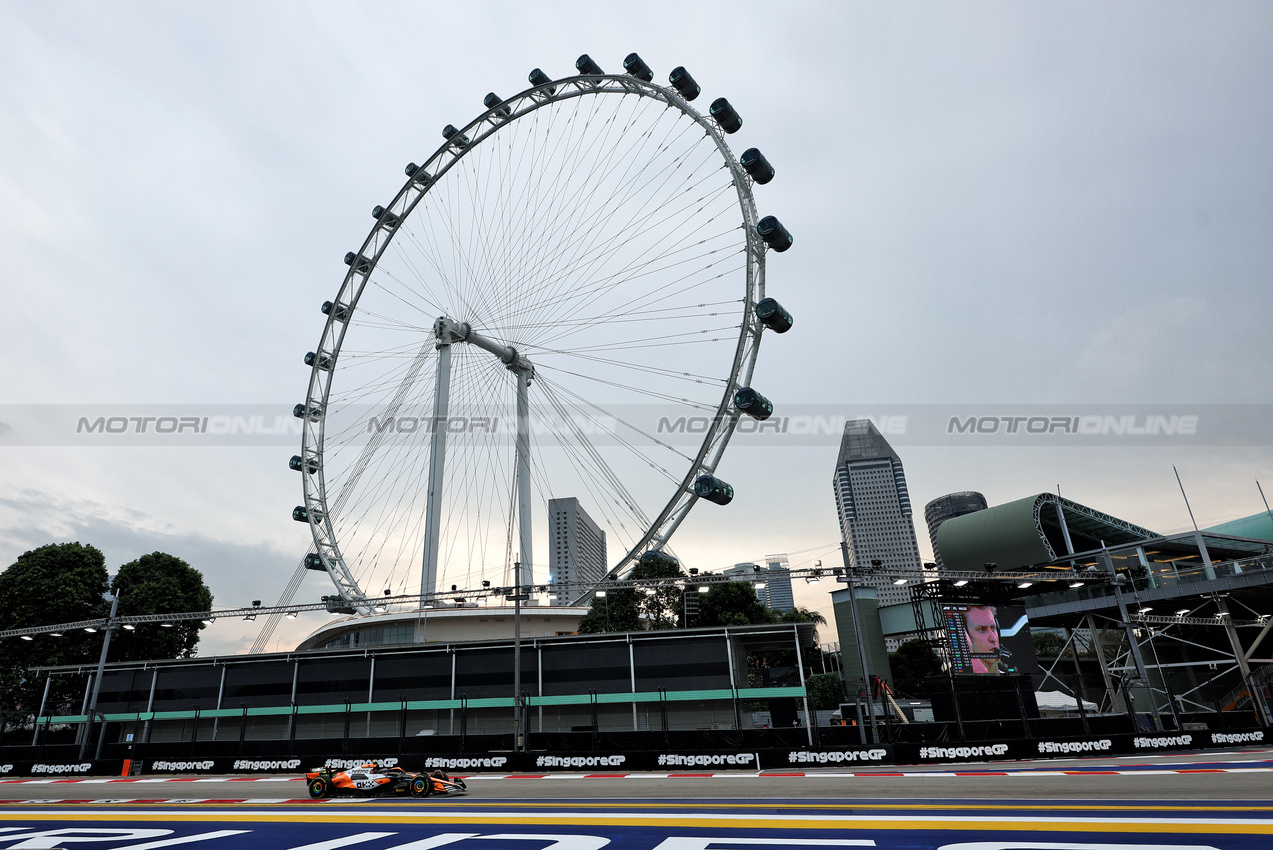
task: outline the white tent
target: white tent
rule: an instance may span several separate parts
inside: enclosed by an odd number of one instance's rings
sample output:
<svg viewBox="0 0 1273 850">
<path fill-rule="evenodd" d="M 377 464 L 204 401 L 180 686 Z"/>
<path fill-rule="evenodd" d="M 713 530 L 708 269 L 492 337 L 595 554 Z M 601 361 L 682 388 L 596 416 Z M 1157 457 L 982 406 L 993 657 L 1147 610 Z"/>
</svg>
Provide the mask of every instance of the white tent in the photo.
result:
<svg viewBox="0 0 1273 850">
<path fill-rule="evenodd" d="M 1059 691 L 1041 691 L 1035 693 L 1037 705 L 1041 713 L 1047 713 L 1078 712 L 1077 701 L 1073 696 Z M 1084 700 L 1083 707 L 1085 711 L 1096 712 L 1098 708 L 1097 704 Z"/>
</svg>

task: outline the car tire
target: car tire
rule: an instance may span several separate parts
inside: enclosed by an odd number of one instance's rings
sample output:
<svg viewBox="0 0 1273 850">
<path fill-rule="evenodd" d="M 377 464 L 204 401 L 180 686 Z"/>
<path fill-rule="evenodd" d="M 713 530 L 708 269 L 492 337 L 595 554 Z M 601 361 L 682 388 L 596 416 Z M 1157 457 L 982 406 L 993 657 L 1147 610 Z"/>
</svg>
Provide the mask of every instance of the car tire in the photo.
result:
<svg viewBox="0 0 1273 850">
<path fill-rule="evenodd" d="M 410 792 L 413 797 L 421 798 L 430 796 L 433 792 L 433 784 L 432 779 L 426 776 L 417 776 L 412 779 L 410 785 Z"/>
<path fill-rule="evenodd" d="M 325 797 L 330 795 L 331 791 L 331 787 L 330 783 L 325 777 L 319 776 L 309 781 L 307 786 L 310 797 L 316 799 Z"/>
</svg>

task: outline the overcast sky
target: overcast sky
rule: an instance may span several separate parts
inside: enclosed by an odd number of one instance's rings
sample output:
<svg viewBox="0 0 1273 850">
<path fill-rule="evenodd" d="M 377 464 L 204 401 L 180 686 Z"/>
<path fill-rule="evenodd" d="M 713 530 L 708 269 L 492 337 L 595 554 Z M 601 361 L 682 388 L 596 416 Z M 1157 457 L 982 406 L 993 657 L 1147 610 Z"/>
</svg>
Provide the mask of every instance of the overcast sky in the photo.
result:
<svg viewBox="0 0 1273 850">
<path fill-rule="evenodd" d="M 1273 7 L 1259 3 L 526 3 L 4 2 L 0 4 L 0 279 L 7 316 L 0 335 L 0 566 L 41 543 L 77 540 L 102 547 L 112 568 L 156 548 L 185 558 L 205 572 L 219 606 L 276 599 L 308 544 L 308 531 L 288 516 L 300 493 L 285 447 L 112 447 L 4 444 L 26 407 L 44 404 L 267 404 L 286 412 L 303 397 L 308 370 L 299 362 L 322 330 L 317 305 L 334 295 L 346 270 L 340 259 L 367 235 L 370 208 L 393 195 L 407 160 L 422 161 L 440 142 L 440 127 L 475 118 L 487 91 L 519 92 L 533 66 L 564 77 L 584 51 L 611 72 L 635 49 L 663 81 L 673 65 L 687 65 L 709 96 L 727 95 L 746 121 L 733 147 L 760 146 L 779 174 L 756 194 L 761 214 L 777 214 L 796 237 L 792 251 L 768 259 L 768 290 L 797 316 L 792 333 L 765 339 L 754 382 L 777 403 L 905 411 L 931 405 L 1120 405 L 1148 405 L 1167 414 L 1197 405 L 1248 405 L 1261 422 L 1240 441 L 1203 439 L 1159 446 L 899 445 L 916 510 L 947 491 L 978 489 L 994 504 L 1060 486 L 1064 495 L 1163 533 L 1191 525 L 1170 467 L 1177 465 L 1202 526 L 1262 510 L 1256 480 L 1273 490 L 1269 411 L 1273 355 Z M 700 505 L 673 541 L 681 557 L 708 570 L 789 551 L 794 565 L 839 551 L 831 478 L 836 440 L 817 446 L 732 448 L 721 468 L 741 494 L 726 511 Z M 203 653 L 243 651 L 256 635 L 245 622 L 208 630 Z M 798 601 L 831 613 L 825 585 L 798 589 Z M 278 632 L 284 650 L 321 620 L 307 619 Z M 310 601 L 331 589 L 312 576 L 300 596 Z"/>
</svg>

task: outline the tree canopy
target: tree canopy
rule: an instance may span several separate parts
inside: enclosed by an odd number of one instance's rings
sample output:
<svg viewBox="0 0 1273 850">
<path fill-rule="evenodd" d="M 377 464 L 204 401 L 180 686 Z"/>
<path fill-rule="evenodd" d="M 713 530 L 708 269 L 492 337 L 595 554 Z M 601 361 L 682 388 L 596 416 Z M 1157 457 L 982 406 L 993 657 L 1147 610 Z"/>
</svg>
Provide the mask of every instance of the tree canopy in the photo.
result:
<svg viewBox="0 0 1273 850">
<path fill-rule="evenodd" d="M 0 575 L 0 609 L 6 613 L 8 628 L 21 628 L 100 618 L 108 614 L 108 603 L 103 599 L 108 579 L 104 555 L 95 547 L 77 542 L 42 546 L 24 553 Z M 59 637 L 39 634 L 30 641 L 11 639 L 0 642 L 0 711 L 7 720 L 38 711 L 43 682 L 37 682 L 26 676 L 29 667 L 83 663 L 97 658 L 101 638 L 79 629 Z M 50 691 L 52 700 L 68 699 L 71 694 Z M 57 683 L 75 689 L 68 678 Z"/>
<path fill-rule="evenodd" d="M 763 605 L 758 598 L 751 581 L 729 581 L 718 583 L 711 583 L 709 592 L 699 594 L 699 614 L 693 625 L 707 627 L 760 624 L 776 622 L 777 616 Z"/>
<path fill-rule="evenodd" d="M 180 558 L 161 552 L 153 552 L 122 566 L 112 582 L 112 590 L 118 589 L 120 596 L 118 612 L 119 616 L 210 610 L 214 598 L 204 582 L 202 573 Z M 198 620 L 175 621 L 170 628 L 157 623 L 138 625 L 134 631 L 120 630 L 113 639 L 110 660 L 129 661 L 163 658 L 181 658 L 194 656 L 204 623 Z"/>
<path fill-rule="evenodd" d="M 6 612 L 7 628 L 21 628 L 106 618 L 109 613 L 108 589 L 120 591 L 119 616 L 142 615 L 209 610 L 213 600 L 200 572 L 179 558 L 157 551 L 122 566 L 110 586 L 104 554 L 94 547 L 76 542 L 42 546 L 24 553 L 0 575 L 0 609 Z M 58 636 L 46 634 L 0 642 L 0 718 L 9 723 L 37 712 L 45 683 L 27 674 L 30 668 L 95 663 L 99 657 L 104 636 L 75 629 Z M 108 661 L 187 657 L 194 655 L 203 623 L 196 620 L 165 628 L 158 624 L 141 624 L 133 630 L 120 629 L 113 634 Z M 50 686 L 48 706 L 82 698 L 84 680 L 71 677 L 54 677 Z"/>
<path fill-rule="evenodd" d="M 889 654 L 889 664 L 895 680 L 900 679 L 919 679 L 940 674 L 942 670 L 941 658 L 922 639 L 913 639 L 903 642 L 895 652 Z"/>
<path fill-rule="evenodd" d="M 600 598 L 594 597 L 590 604 L 590 610 L 581 620 L 577 630 L 581 634 L 592 634 L 608 632 L 675 629 L 683 624 L 683 593 L 679 586 L 671 584 L 652 588 L 653 594 L 637 588 L 602 588 L 606 595 Z M 628 578 L 639 580 L 683 577 L 684 573 L 673 559 L 644 559 L 638 562 Z"/>
</svg>

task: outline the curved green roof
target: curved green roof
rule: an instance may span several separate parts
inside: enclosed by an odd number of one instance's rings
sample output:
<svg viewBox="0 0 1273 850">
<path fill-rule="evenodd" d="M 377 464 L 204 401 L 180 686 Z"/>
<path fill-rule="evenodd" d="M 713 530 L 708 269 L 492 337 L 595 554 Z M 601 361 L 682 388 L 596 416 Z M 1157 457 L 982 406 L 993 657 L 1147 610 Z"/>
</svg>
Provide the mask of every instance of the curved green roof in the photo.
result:
<svg viewBox="0 0 1273 850">
<path fill-rule="evenodd" d="M 1068 551 L 1081 552 L 1100 548 L 1101 544 L 1120 545 L 1157 537 L 1152 531 L 1051 493 L 1042 493 L 947 520 L 939 527 L 935 542 L 944 564 L 949 569 L 959 571 L 982 570 L 987 563 L 994 563 L 1001 569 L 1007 570 L 1047 563 L 1065 556 Z M 1072 550 L 1067 550 L 1065 538 L 1067 531 Z M 1064 517 L 1064 525 L 1057 513 Z"/>
<path fill-rule="evenodd" d="M 1210 533 L 1261 540 L 1273 541 L 1273 515 L 1267 511 L 1237 519 L 1204 529 L 1203 533 Z"/>
<path fill-rule="evenodd" d="M 980 570 L 988 563 L 997 564 L 1002 570 L 1054 560 L 1056 556 L 1038 529 L 1037 512 L 1039 501 L 1045 494 L 1039 494 L 950 519 L 942 523 L 936 535 L 936 544 L 946 568 L 959 571 Z"/>
</svg>

